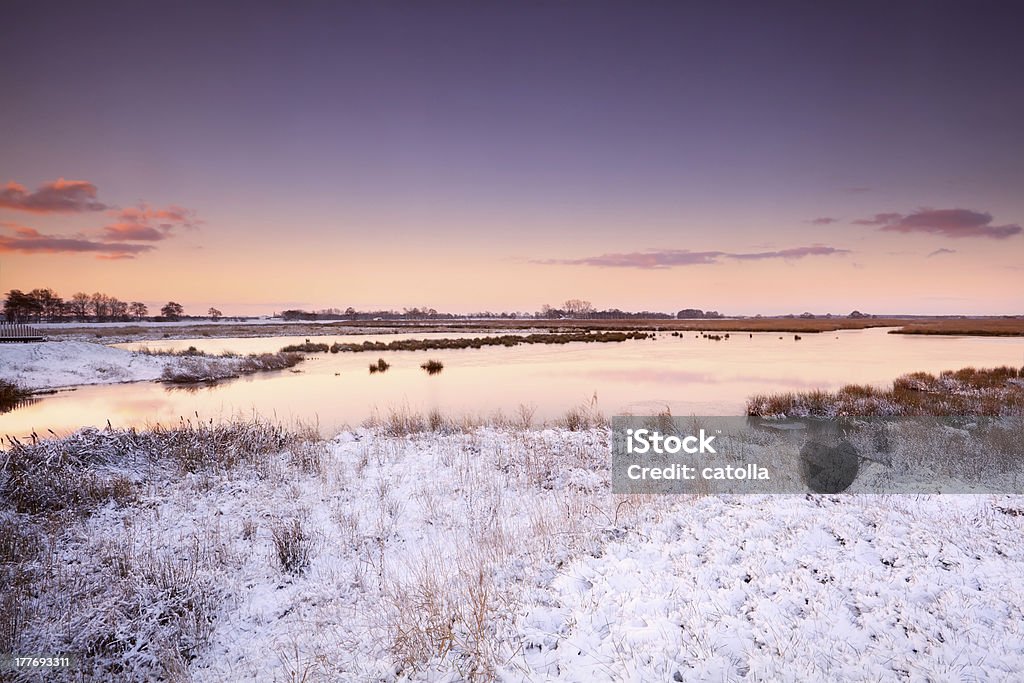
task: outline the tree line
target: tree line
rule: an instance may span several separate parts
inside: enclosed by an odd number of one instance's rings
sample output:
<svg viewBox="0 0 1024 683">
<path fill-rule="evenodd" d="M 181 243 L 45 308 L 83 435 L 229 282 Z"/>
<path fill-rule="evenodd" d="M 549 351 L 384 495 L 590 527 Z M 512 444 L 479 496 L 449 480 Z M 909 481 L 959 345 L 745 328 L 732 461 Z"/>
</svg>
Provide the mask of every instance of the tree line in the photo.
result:
<svg viewBox="0 0 1024 683">
<path fill-rule="evenodd" d="M 615 308 L 598 310 L 588 301 L 577 299 L 568 299 L 559 308 L 546 304 L 539 310 L 533 313 L 501 312 L 486 311 L 463 314 L 440 312 L 429 306 L 405 308 L 400 311 L 394 310 L 382 310 L 360 311 L 351 306 L 346 309 L 332 308 L 310 311 L 299 309 L 284 310 L 278 315 L 285 320 L 351 320 L 355 321 L 412 319 L 417 320 L 497 319 L 671 319 L 676 316 L 661 312 L 641 311 L 637 312 L 625 311 Z"/>
<path fill-rule="evenodd" d="M 170 321 L 178 320 L 185 316 L 184 306 L 171 300 L 161 308 L 159 317 L 150 319 L 148 305 L 138 301 L 127 302 L 101 292 L 90 294 L 79 291 L 66 300 L 49 288 L 26 291 L 11 289 L 6 295 L 3 306 L 4 317 L 8 323 L 28 323 L 74 321 L 121 322 L 155 319 Z"/>
</svg>

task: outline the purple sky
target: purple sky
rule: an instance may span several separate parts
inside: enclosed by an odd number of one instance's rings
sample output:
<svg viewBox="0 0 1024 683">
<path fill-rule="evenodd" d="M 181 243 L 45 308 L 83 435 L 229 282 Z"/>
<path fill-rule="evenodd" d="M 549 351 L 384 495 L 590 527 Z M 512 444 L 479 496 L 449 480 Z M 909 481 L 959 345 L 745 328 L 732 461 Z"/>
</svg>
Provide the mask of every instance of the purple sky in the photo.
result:
<svg viewBox="0 0 1024 683">
<path fill-rule="evenodd" d="M 708 307 L 739 313 L 869 309 L 881 312 L 1016 313 L 1024 310 L 1024 88 L 1020 9 L 1013 3 L 780 3 L 308 3 L 300 10 L 287 3 L 61 3 L 5 2 L 0 46 L 0 289 L 53 286 L 63 293 L 101 289 L 127 299 L 184 299 L 188 307 L 267 312 L 290 306 L 432 306 L 446 310 L 527 309 L 573 297 L 625 308 Z"/>
</svg>

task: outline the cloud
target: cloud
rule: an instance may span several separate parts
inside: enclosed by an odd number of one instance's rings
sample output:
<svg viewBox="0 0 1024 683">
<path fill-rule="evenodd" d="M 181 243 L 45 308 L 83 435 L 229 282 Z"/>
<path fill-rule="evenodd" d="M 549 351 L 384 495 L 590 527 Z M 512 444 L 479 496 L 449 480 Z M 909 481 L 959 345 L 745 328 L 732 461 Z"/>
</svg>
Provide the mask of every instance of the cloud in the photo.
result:
<svg viewBox="0 0 1024 683">
<path fill-rule="evenodd" d="M 799 259 L 810 256 L 840 255 L 850 253 L 850 251 L 845 249 L 839 249 L 832 247 L 817 245 L 813 246 L 792 248 L 783 250 L 741 254 L 725 254 L 726 257 L 742 260 L 755 260 L 774 259 L 778 258 L 785 259 Z"/>
<path fill-rule="evenodd" d="M 854 193 L 863 193 L 870 192 L 872 188 L 865 186 L 853 186 L 845 188 L 847 192 Z"/>
<path fill-rule="evenodd" d="M 67 236 L 43 234 L 34 229 L 22 226 L 5 225 L 9 230 L 13 230 L 13 234 L 0 234 L 0 253 L 55 254 L 68 254 L 91 253 L 102 259 L 128 259 L 155 249 L 152 245 L 114 243 L 95 241 L 81 235 Z"/>
<path fill-rule="evenodd" d="M 810 224 L 815 225 L 821 226 L 828 225 L 838 222 L 839 219 L 831 217 L 818 217 L 820 218 L 815 218 L 808 221 Z"/>
<path fill-rule="evenodd" d="M 922 208 L 910 214 L 888 213 L 876 214 L 873 218 L 856 220 L 853 224 L 879 226 L 880 230 L 890 232 L 935 234 L 953 238 L 974 238 L 1005 239 L 1024 232 L 1024 228 L 1016 224 L 992 225 L 993 217 L 991 213 L 964 209 L 936 209 Z"/>
<path fill-rule="evenodd" d="M 95 185 L 86 181 L 59 179 L 43 185 L 33 192 L 29 192 L 26 187 L 15 182 L 9 182 L 0 189 L 0 208 L 4 208 L 37 213 L 75 213 L 108 210 L 107 205 L 97 201 L 97 189 Z"/>
<path fill-rule="evenodd" d="M 948 254 L 953 254 L 957 253 L 956 250 L 949 249 L 945 248 L 941 248 L 931 252 L 926 256 L 929 258 L 941 255 Z"/>
<path fill-rule="evenodd" d="M 97 200 L 97 187 L 88 181 L 59 179 L 31 191 L 14 181 L 0 187 L 0 207 L 40 214 L 61 213 L 106 212 L 114 221 L 106 225 L 96 234 L 55 235 L 41 233 L 33 228 L 0 222 L 0 241 L 0 253 L 54 254 L 59 253 L 91 253 L 103 259 L 127 259 L 154 250 L 153 244 L 132 244 L 159 242 L 172 236 L 178 231 L 196 229 L 202 222 L 197 217 L 195 211 L 176 205 L 156 208 L 143 204 L 136 207 L 120 208 L 109 206 Z"/>
<path fill-rule="evenodd" d="M 155 209 L 143 205 L 139 207 L 131 207 L 115 211 L 116 222 L 104 227 L 104 239 L 110 241 L 160 241 L 172 236 L 174 230 L 179 228 L 196 229 L 200 223 L 194 211 L 173 205 L 163 209 Z"/>
<path fill-rule="evenodd" d="M 902 218 L 902 215 L 898 213 L 877 213 L 873 218 L 867 219 L 862 219 L 854 220 L 852 224 L 861 225 L 882 226 L 887 225 Z"/>
<path fill-rule="evenodd" d="M 104 227 L 104 239 L 108 241 L 159 241 L 164 239 L 168 236 L 168 232 L 147 226 L 127 224 L 115 224 Z"/>
<path fill-rule="evenodd" d="M 533 263 L 549 265 L 583 265 L 601 267 L 618 267 L 648 269 L 661 269 L 684 266 L 720 264 L 724 258 L 745 261 L 775 259 L 801 259 L 809 256 L 840 255 L 850 253 L 848 250 L 825 246 L 816 245 L 782 250 L 750 253 L 733 253 L 720 251 L 656 250 L 627 253 L 610 253 L 597 256 L 574 259 L 556 259 L 534 260 Z"/>
</svg>

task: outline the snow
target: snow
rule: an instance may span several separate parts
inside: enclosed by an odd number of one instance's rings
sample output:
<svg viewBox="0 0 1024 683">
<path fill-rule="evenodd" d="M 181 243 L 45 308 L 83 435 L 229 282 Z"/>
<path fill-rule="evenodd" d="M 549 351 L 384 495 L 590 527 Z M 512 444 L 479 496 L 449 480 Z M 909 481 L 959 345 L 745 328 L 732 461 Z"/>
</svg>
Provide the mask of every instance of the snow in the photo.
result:
<svg viewBox="0 0 1024 683">
<path fill-rule="evenodd" d="M 0 379 L 13 382 L 27 389 L 40 390 L 80 385 L 151 381 L 159 379 L 174 381 L 217 380 L 255 371 L 252 363 L 246 364 L 246 358 L 239 356 L 185 356 L 153 355 L 81 341 L 61 341 L 20 344 L 0 344 Z M 254 364 L 257 368 L 272 369 L 264 365 Z"/>
<path fill-rule="evenodd" d="M 1019 542 L 1024 516 L 1005 512 L 1021 508 L 1024 497 L 899 495 L 617 496 L 610 493 L 608 431 L 511 431 L 483 428 L 468 433 L 391 436 L 365 430 L 347 432 L 304 453 L 281 453 L 254 470 L 157 477 L 137 505 L 102 508 L 59 545 L 59 559 L 68 567 L 95 566 L 98 546 L 126 543 L 141 557 L 208 557 L 219 608 L 208 645 L 188 669 L 195 681 L 266 680 L 462 680 L 473 677 L 515 681 L 670 680 L 1011 679 L 1024 669 L 1024 548 Z M 297 518 L 313 539 L 312 561 L 303 573 L 284 572 L 275 558 L 273 525 Z"/>
<path fill-rule="evenodd" d="M 78 385 L 157 380 L 170 359 L 168 357 L 150 356 L 93 343 L 77 341 L 0 344 L 0 379 L 15 382 L 28 389 L 48 389 Z"/>
</svg>

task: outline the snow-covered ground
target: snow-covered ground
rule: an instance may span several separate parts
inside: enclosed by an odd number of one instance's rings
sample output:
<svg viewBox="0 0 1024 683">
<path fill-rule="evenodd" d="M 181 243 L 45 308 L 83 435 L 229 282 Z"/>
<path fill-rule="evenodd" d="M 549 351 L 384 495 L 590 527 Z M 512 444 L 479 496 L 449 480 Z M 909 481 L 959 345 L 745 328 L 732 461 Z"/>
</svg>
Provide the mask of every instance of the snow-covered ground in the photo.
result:
<svg viewBox="0 0 1024 683">
<path fill-rule="evenodd" d="M 147 355 L 87 342 L 76 341 L 31 343 L 0 344 L 0 379 L 16 382 L 28 389 L 47 389 L 78 385 L 155 380 L 159 378 L 164 368 L 173 358 Z"/>
<path fill-rule="evenodd" d="M 138 486 L 138 498 L 124 505 L 107 504 L 51 542 L 64 582 L 53 584 L 54 622 L 66 627 L 31 633 L 30 644 L 40 651 L 75 651 L 100 642 L 111 667 L 125 680 L 146 680 L 171 667 L 167 647 L 189 652 L 176 665 L 196 681 L 459 680 L 1011 680 L 1024 670 L 1023 497 L 923 495 L 617 496 L 610 493 L 608 431 L 510 430 L 483 428 L 464 433 L 393 436 L 365 430 L 344 433 L 329 442 L 306 441 L 239 467 L 198 467 L 184 473 L 159 460 L 132 459 L 111 470 Z M 297 528 L 299 541 L 283 547 L 309 551 L 281 558 L 282 538 Z M 200 642 L 181 642 L 180 632 L 203 634 Z M 183 604 L 181 584 L 194 590 Z"/>
<path fill-rule="evenodd" d="M 78 385 L 105 384 L 156 380 L 161 378 L 184 382 L 188 377 L 200 379 L 220 379 L 265 369 L 278 369 L 285 366 L 280 358 L 272 358 L 270 364 L 255 362 L 242 356 L 223 357 L 152 355 L 81 341 L 59 341 L 34 343 L 0 344 L 0 378 L 31 390 L 52 389 Z"/>
</svg>

